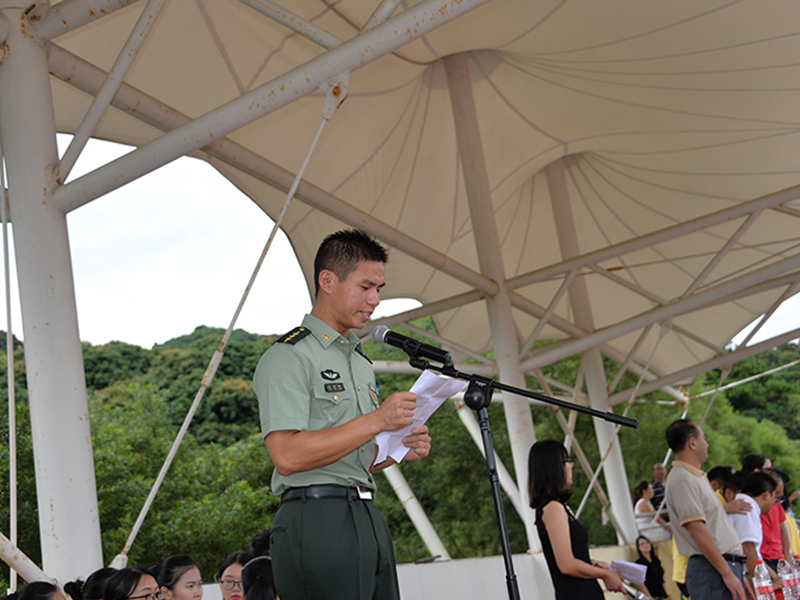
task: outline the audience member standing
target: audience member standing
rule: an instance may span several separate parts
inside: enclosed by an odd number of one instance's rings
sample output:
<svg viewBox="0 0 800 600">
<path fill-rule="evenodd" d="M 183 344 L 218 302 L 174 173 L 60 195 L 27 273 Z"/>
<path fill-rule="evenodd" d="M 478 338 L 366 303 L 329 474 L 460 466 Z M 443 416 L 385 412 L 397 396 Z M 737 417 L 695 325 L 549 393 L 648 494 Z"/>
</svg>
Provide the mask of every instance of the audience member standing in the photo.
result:
<svg viewBox="0 0 800 600">
<path fill-rule="evenodd" d="M 566 503 L 572 495 L 572 470 L 574 461 L 569 458 L 566 448 L 557 440 L 542 440 L 532 445 L 529 454 L 529 479 L 531 508 L 536 509 L 536 526 L 555 592 L 555 600 L 603 600 L 604 595 L 597 581 L 602 578 L 608 590 L 625 593 L 621 577 L 615 572 L 608 569 L 608 565 L 590 559 L 588 532 L 574 516 Z"/>
<path fill-rule="evenodd" d="M 776 502 L 770 511 L 766 514 L 761 514 L 761 520 L 763 535 L 763 539 L 760 550 L 764 563 L 776 573 L 778 560 L 783 556 L 791 556 L 791 546 L 787 529 L 784 525 L 786 518 L 781 502 L 783 498 L 784 488 L 783 480 L 778 474 L 769 469 L 764 471 L 775 480 L 776 486 L 775 492 Z"/>
<path fill-rule="evenodd" d="M 752 510 L 743 514 L 731 514 L 729 517 L 741 541 L 747 560 L 748 579 L 751 585 L 756 561 L 762 558 L 759 552 L 763 537 L 760 516 L 769 512 L 775 504 L 776 498 L 775 494 L 776 484 L 772 477 L 763 472 L 756 472 L 749 474 L 741 483 L 741 493 L 737 494 L 736 498 L 748 502 L 751 506 Z"/>
<path fill-rule="evenodd" d="M 670 509 L 674 537 L 679 551 L 689 557 L 686 575 L 686 584 L 691 598 L 699 600 L 746 600 L 742 579 L 745 558 L 737 534 L 716 495 L 709 485 L 701 468 L 708 457 L 708 445 L 701 427 L 688 420 L 677 420 L 667 428 L 666 439 L 676 458 L 667 479 L 666 499 Z"/>
<path fill-rule="evenodd" d="M 668 524 L 670 519 L 666 503 L 662 507 L 662 503 L 665 497 L 665 488 L 667 472 L 666 469 L 662 463 L 655 463 L 652 468 L 654 477 L 650 482 L 653 488 L 654 495 L 651 502 L 657 512 L 661 506 L 660 514 Z"/>
</svg>

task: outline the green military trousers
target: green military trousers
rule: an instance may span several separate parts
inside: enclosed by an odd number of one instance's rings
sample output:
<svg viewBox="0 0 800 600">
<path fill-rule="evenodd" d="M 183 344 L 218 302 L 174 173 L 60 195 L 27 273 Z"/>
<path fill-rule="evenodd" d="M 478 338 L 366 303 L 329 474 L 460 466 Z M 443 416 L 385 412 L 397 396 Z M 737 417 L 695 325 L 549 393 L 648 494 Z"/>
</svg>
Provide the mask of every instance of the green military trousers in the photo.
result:
<svg viewBox="0 0 800 600">
<path fill-rule="evenodd" d="M 392 540 L 386 521 L 371 501 L 348 499 L 301 499 L 282 504 L 274 520 L 271 537 L 271 549 L 276 590 L 281 600 L 400 600 Z"/>
</svg>

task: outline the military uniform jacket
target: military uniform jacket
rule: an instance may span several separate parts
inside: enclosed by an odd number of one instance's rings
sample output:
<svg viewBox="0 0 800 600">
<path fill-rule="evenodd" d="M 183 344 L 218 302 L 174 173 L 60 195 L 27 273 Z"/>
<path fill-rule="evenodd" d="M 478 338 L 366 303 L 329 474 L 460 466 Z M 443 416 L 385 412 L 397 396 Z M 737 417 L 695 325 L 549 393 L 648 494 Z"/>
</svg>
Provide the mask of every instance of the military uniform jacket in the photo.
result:
<svg viewBox="0 0 800 600">
<path fill-rule="evenodd" d="M 265 438 L 270 432 L 285 430 L 311 431 L 337 427 L 378 408 L 378 395 L 371 363 L 364 354 L 357 336 L 351 331 L 347 339 L 318 318 L 306 314 L 301 326 L 284 335 L 262 357 L 256 369 L 253 386 L 258 399 L 262 433 Z M 348 486 L 363 485 L 374 490 L 375 485 L 369 469 L 375 459 L 376 447 L 373 439 L 341 459 L 327 466 L 286 476 L 274 471 L 272 479 L 272 492 L 280 496 L 287 488 L 321 484 L 334 484 Z"/>
</svg>

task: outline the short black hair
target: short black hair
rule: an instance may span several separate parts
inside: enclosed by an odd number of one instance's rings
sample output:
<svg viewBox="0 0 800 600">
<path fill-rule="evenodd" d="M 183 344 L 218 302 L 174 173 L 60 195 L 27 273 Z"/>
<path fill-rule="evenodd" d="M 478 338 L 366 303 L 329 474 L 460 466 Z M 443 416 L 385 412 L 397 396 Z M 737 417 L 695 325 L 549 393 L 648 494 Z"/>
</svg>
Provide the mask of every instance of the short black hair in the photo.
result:
<svg viewBox="0 0 800 600">
<path fill-rule="evenodd" d="M 693 422 L 687 419 L 679 419 L 669 425 L 665 433 L 666 441 L 670 449 L 675 453 L 681 452 L 685 447 L 689 439 L 698 435 L 699 427 Z"/>
<path fill-rule="evenodd" d="M 565 502 L 570 498 L 573 492 L 571 488 L 566 485 L 566 473 L 565 462 L 569 455 L 561 442 L 554 440 L 542 440 L 533 444 L 529 452 L 529 478 L 530 504 L 531 508 L 544 507 L 549 501 L 554 500 Z"/>
<path fill-rule="evenodd" d="M 349 229 L 336 232 L 327 236 L 319 246 L 314 262 L 315 299 L 319 294 L 319 274 L 324 270 L 332 271 L 340 281 L 344 281 L 348 275 L 357 269 L 359 262 L 364 261 L 386 263 L 388 259 L 387 250 L 365 231 L 356 229 Z"/>
<path fill-rule="evenodd" d="M 757 497 L 766 492 L 774 492 L 777 487 L 775 480 L 768 474 L 764 472 L 753 472 L 745 476 L 740 492 L 751 497 Z"/>
<path fill-rule="evenodd" d="M 749 473 L 754 471 L 757 469 L 763 469 L 766 462 L 766 457 L 762 455 L 752 454 L 745 457 L 742 461 L 742 471 Z"/>
<path fill-rule="evenodd" d="M 723 486 L 723 490 L 730 490 L 736 493 L 742 492 L 743 488 L 744 482 L 747 476 L 746 474 L 740 471 L 740 472 L 733 473 L 726 478 Z"/>
<path fill-rule="evenodd" d="M 723 485 L 727 479 L 732 475 L 734 471 L 732 466 L 724 465 L 719 465 L 721 466 L 716 466 L 709 470 L 707 474 L 708 481 L 715 481 Z"/>
</svg>

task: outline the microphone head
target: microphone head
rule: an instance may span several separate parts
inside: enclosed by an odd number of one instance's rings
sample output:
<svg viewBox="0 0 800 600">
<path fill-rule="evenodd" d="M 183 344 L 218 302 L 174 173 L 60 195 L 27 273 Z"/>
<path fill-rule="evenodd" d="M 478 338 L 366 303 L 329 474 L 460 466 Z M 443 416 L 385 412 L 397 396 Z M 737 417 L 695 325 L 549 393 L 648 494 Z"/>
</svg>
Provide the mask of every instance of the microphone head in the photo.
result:
<svg viewBox="0 0 800 600">
<path fill-rule="evenodd" d="M 386 336 L 391 330 L 387 326 L 383 325 L 378 325 L 372 332 L 372 337 L 375 342 L 383 344 L 386 343 Z"/>
</svg>

